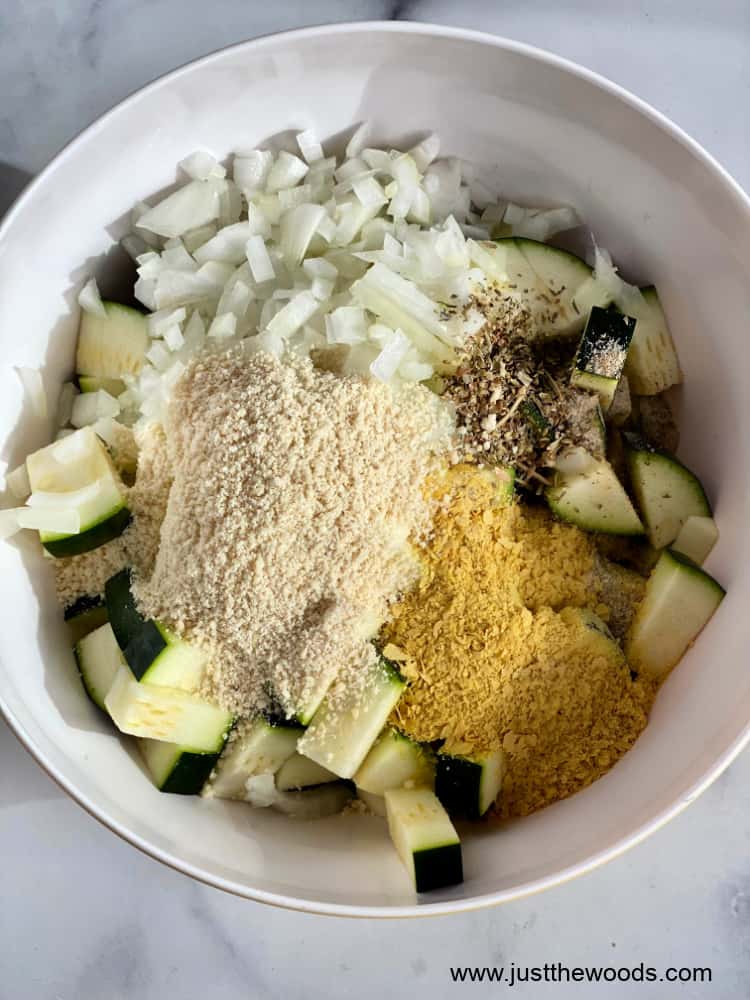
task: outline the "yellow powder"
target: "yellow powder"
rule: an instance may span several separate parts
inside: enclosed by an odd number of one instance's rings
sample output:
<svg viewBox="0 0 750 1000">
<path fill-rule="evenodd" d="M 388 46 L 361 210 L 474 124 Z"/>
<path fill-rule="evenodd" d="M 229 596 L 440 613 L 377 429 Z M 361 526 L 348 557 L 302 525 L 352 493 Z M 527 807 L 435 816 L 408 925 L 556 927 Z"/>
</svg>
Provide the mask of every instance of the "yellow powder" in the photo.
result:
<svg viewBox="0 0 750 1000">
<path fill-rule="evenodd" d="M 646 723 L 652 691 L 633 679 L 619 646 L 590 612 L 606 617 L 609 609 L 600 603 L 595 549 L 588 537 L 574 527 L 558 524 L 544 508 L 499 505 L 487 480 L 479 471 L 462 467 L 444 477 L 436 487 L 441 503 L 429 545 L 422 552 L 423 571 L 420 584 L 395 606 L 383 636 L 407 657 L 401 666 L 411 682 L 395 711 L 394 723 L 419 741 L 446 740 L 446 750 L 461 754 L 503 748 L 506 752 L 506 776 L 498 807 L 502 815 L 524 815 L 584 787 L 609 768 L 630 748 Z"/>
</svg>

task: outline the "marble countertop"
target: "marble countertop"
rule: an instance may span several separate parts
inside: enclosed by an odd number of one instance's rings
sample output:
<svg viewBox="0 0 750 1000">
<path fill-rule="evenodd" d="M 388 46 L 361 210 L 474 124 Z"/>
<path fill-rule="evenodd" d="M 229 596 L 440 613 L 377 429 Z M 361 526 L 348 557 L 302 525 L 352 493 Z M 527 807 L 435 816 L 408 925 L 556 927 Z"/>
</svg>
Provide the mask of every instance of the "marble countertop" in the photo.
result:
<svg viewBox="0 0 750 1000">
<path fill-rule="evenodd" d="M 606 867 L 543 895 L 487 911 L 424 921 L 346 921 L 280 911 L 222 894 L 161 866 L 113 836 L 59 791 L 0 722 L 0 850 L 5 860 L 0 888 L 0 997 L 16 1000 L 168 1000 L 174 998 L 318 998 L 401 996 L 443 998 L 461 994 L 576 997 L 750 998 L 750 753 L 746 753 L 686 812 L 643 844 Z M 715 154 L 744 186 L 750 189 L 750 4 L 745 0 L 639 0 L 614 5 L 595 0 L 419 0 L 389 3 L 378 0 L 280 0 L 267 4 L 225 0 L 2 0 L 0 14 L 0 210 L 70 136 L 132 90 L 170 68 L 231 42 L 288 27 L 336 20 L 391 17 L 457 24 L 519 38 L 577 60 L 633 90 L 678 122 Z M 515 986 L 453 984 L 449 965 L 538 965 L 559 960 L 570 966 L 711 966 L 711 985 Z"/>
</svg>

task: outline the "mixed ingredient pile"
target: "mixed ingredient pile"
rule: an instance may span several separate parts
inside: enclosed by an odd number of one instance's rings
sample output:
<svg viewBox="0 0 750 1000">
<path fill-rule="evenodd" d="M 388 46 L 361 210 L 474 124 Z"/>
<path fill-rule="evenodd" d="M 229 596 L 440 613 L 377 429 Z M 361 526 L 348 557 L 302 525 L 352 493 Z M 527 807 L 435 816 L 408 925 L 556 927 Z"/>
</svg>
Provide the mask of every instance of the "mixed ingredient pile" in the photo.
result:
<svg viewBox="0 0 750 1000">
<path fill-rule="evenodd" d="M 369 147 L 364 125 L 352 134 L 343 157 L 327 156 L 313 132 L 299 134 L 297 152 L 254 150 L 234 156 L 230 170 L 203 151 L 181 162 L 187 181 L 156 205 L 137 204 L 123 247 L 137 266 L 133 303 L 103 300 L 93 278 L 82 290 L 75 378 L 59 392 L 56 439 L 5 476 L 18 506 L 0 512 L 1 537 L 32 528 L 51 559 L 84 690 L 120 732 L 136 739 L 156 786 L 161 792 L 233 799 L 310 820 L 346 812 L 385 816 L 394 843 L 419 893 L 462 881 L 464 859 L 455 821 L 522 817 L 581 790 L 616 764 L 643 732 L 658 687 L 720 605 L 724 590 L 701 567 L 719 536 L 702 484 L 674 455 L 679 439 L 667 392 L 683 378 L 657 291 L 628 284 L 594 241 L 591 263 L 548 242 L 581 224 L 572 208 L 528 209 L 496 199 L 464 163 L 440 156 L 434 134 L 406 152 Z M 30 403 L 41 416 L 48 404 L 39 372 L 21 370 Z"/>
</svg>

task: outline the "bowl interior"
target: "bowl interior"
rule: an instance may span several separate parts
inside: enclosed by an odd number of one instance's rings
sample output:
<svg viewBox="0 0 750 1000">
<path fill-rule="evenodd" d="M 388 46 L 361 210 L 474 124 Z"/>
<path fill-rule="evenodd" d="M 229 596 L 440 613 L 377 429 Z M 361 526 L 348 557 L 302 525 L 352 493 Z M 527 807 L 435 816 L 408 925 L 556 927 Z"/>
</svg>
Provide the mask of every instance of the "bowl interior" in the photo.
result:
<svg viewBox="0 0 750 1000">
<path fill-rule="evenodd" d="M 268 811 L 161 795 L 150 786 L 137 756 L 116 739 L 82 694 L 55 599 L 48 563 L 29 541 L 0 546 L 0 693 L 11 722 L 46 768 L 94 813 L 140 846 L 196 876 L 253 897 L 326 912 L 389 913 L 433 912 L 507 898 L 558 880 L 624 847 L 692 798 L 739 747 L 750 719 L 750 676 L 744 664 L 741 616 L 750 596 L 747 511 L 749 398 L 745 328 L 750 309 L 750 210 L 744 197 L 701 152 L 645 110 L 581 72 L 520 46 L 449 30 L 383 24 L 301 31 L 235 47 L 179 71 L 134 96 L 94 125 L 59 156 L 12 213 L 0 234 L 0 458 L 10 468 L 48 439 L 49 426 L 28 416 L 14 365 L 41 366 L 51 391 L 71 374 L 77 312 L 74 298 L 84 276 L 95 270 L 106 289 L 128 281 L 126 262 L 116 245 L 132 204 L 175 182 L 177 161 L 198 147 L 221 155 L 274 138 L 281 145 L 306 126 L 333 140 L 362 119 L 372 122 L 374 142 L 402 143 L 433 129 L 440 132 L 444 152 L 467 158 L 487 185 L 514 199 L 572 203 L 632 280 L 653 281 L 660 290 L 687 377 L 681 393 L 682 456 L 700 473 L 713 500 L 722 536 L 708 567 L 729 590 L 718 614 L 659 694 L 650 725 L 634 749 L 607 776 L 582 793 L 523 821 L 466 833 L 464 885 L 416 902 L 380 820 L 353 816 L 298 825 Z"/>
</svg>

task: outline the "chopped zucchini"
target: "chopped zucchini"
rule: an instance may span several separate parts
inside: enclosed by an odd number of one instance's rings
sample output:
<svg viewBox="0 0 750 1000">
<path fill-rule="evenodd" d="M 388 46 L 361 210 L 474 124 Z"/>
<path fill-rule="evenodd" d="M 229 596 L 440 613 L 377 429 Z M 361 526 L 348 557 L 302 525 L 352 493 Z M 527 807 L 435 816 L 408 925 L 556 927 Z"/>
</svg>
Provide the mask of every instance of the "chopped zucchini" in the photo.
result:
<svg viewBox="0 0 750 1000">
<path fill-rule="evenodd" d="M 668 401 L 664 393 L 653 396 L 634 396 L 632 400 L 632 422 L 639 433 L 649 444 L 658 449 L 674 453 L 679 446 L 680 436 L 678 425 Z"/>
<path fill-rule="evenodd" d="M 672 455 L 666 452 L 653 450 L 635 435 L 625 434 L 626 461 L 635 498 L 643 517 L 651 544 L 656 548 L 662 548 L 675 540 L 680 529 L 690 515 L 711 517 L 711 509 L 702 485 L 696 476 Z"/>
<path fill-rule="evenodd" d="M 610 407 L 622 375 L 636 320 L 624 315 L 612 306 L 605 309 L 594 306 L 591 311 L 574 360 L 571 382 L 578 387 L 591 390 L 598 394 L 602 409 L 606 413 Z"/>
<path fill-rule="evenodd" d="M 119 669 L 124 666 L 125 662 L 110 625 L 105 623 L 79 640 L 74 647 L 74 654 L 84 688 L 92 702 L 103 711 L 106 711 L 105 700 Z"/>
<path fill-rule="evenodd" d="M 352 778 L 373 744 L 404 689 L 405 683 L 395 664 L 381 656 L 366 677 L 353 693 L 334 689 L 323 701 L 298 745 L 299 752 L 344 778 Z"/>
<path fill-rule="evenodd" d="M 81 393 L 89 393 L 103 390 L 113 397 L 116 398 L 125 391 L 125 384 L 121 379 L 104 376 L 79 375 L 78 379 L 78 383 Z"/>
<path fill-rule="evenodd" d="M 109 618 L 115 635 L 135 678 L 140 681 L 194 692 L 200 684 L 207 661 L 207 654 L 199 647 L 180 638 L 161 622 L 145 619 L 138 610 L 132 594 L 130 569 L 124 569 L 106 582 L 105 589 Z"/>
<path fill-rule="evenodd" d="M 84 427 L 27 456 L 26 464 L 33 498 L 34 493 L 60 494 L 60 502 L 68 509 L 75 509 L 79 516 L 81 530 L 72 534 L 40 532 L 40 539 L 47 552 L 56 557 L 76 555 L 96 548 L 121 534 L 130 521 L 130 513 L 127 507 L 124 489 L 104 446 L 90 427 Z"/>
<path fill-rule="evenodd" d="M 107 610 L 104 600 L 101 595 L 84 594 L 78 597 L 64 608 L 64 619 L 70 630 L 74 643 L 108 621 Z"/>
<path fill-rule="evenodd" d="M 387 814 L 384 796 L 374 795 L 361 789 L 357 789 L 357 796 L 365 805 L 371 814 L 385 819 Z"/>
<path fill-rule="evenodd" d="M 698 565 L 702 565 L 712 550 L 718 540 L 719 534 L 715 521 L 712 517 L 691 515 L 685 521 L 671 547 L 673 551 L 685 556 Z"/>
<path fill-rule="evenodd" d="M 435 765 L 431 754 L 418 744 L 391 727 L 387 727 L 378 738 L 354 776 L 354 782 L 357 788 L 382 797 L 386 789 L 402 787 L 434 787 L 435 779 Z"/>
<path fill-rule="evenodd" d="M 165 793 L 188 795 L 199 795 L 219 757 L 220 749 L 213 752 L 196 752 L 192 748 L 158 740 L 142 739 L 139 743 L 139 748 L 157 789 Z M 223 719 L 221 725 L 221 732 L 217 732 L 217 746 L 222 747 L 227 734 Z"/>
<path fill-rule="evenodd" d="M 217 739 L 217 734 L 226 734 L 232 726 L 233 720 L 231 714 L 182 690 L 137 681 L 126 664 L 119 668 L 112 685 L 105 699 L 105 707 L 120 731 L 135 736 L 165 741 L 189 747 L 195 752 L 216 753 L 224 742 Z"/>
<path fill-rule="evenodd" d="M 77 344 L 76 367 L 79 378 L 89 376 L 120 379 L 123 374 L 133 374 L 139 372 L 150 343 L 146 316 L 133 308 L 112 302 L 102 302 L 107 316 L 101 316 L 82 310 Z"/>
<path fill-rule="evenodd" d="M 605 460 L 591 459 L 587 466 L 576 471 L 557 472 L 554 484 L 546 489 L 545 494 L 549 506 L 558 517 L 587 531 L 621 535 L 641 535 L 645 530 L 628 496 L 609 463 Z"/>
<path fill-rule="evenodd" d="M 713 615 L 725 595 L 724 589 L 710 576 L 683 555 L 667 549 L 661 555 L 647 583 L 644 598 L 638 608 L 625 644 L 625 653 L 632 668 L 656 679 L 661 679 L 674 667 Z"/>
<path fill-rule="evenodd" d="M 277 789 L 281 791 L 300 790 L 317 786 L 339 780 L 337 775 L 308 758 L 295 752 L 280 767 L 275 776 L 275 784 Z"/>
<path fill-rule="evenodd" d="M 442 751 L 438 752 L 435 780 L 435 791 L 438 798 L 451 816 L 457 816 L 475 820 L 481 818 L 489 809 L 495 801 L 501 789 L 503 777 L 503 753 L 501 749 L 488 754 L 471 756 L 459 755 L 451 755 Z"/>
<path fill-rule="evenodd" d="M 461 883 L 463 879 L 462 855 L 459 837 L 448 815 L 435 794 L 428 788 L 411 789 L 390 789 L 384 794 L 389 831 L 395 847 L 410 876 L 416 892 L 424 892 Z"/>
<path fill-rule="evenodd" d="M 293 818 L 303 820 L 319 819 L 340 813 L 354 797 L 353 785 L 348 781 L 336 780 L 336 781 L 296 791 L 279 791 L 271 803 L 272 808 Z"/>
<path fill-rule="evenodd" d="M 285 761 L 295 753 L 298 740 L 303 731 L 299 726 L 273 724 L 264 719 L 257 719 L 236 730 L 218 762 L 215 771 L 204 790 L 204 794 L 213 797 L 246 800 L 248 792 L 248 781 L 263 774 L 274 775 Z"/>
<path fill-rule="evenodd" d="M 644 577 L 634 570 L 621 565 L 599 556 L 595 565 L 595 575 L 598 586 L 597 601 L 607 606 L 609 610 L 608 627 L 619 640 L 627 634 L 637 607 L 643 597 L 646 584 Z"/>
<path fill-rule="evenodd" d="M 630 393 L 629 382 L 627 376 L 623 374 L 619 380 L 613 397 L 607 412 L 607 422 L 618 428 L 627 422 L 631 415 L 632 409 L 632 402 Z"/>
<path fill-rule="evenodd" d="M 625 369 L 628 376 L 632 392 L 639 395 L 655 395 L 683 380 L 676 351 L 656 289 L 652 286 L 642 289 L 648 312 L 637 321 Z"/>
</svg>

